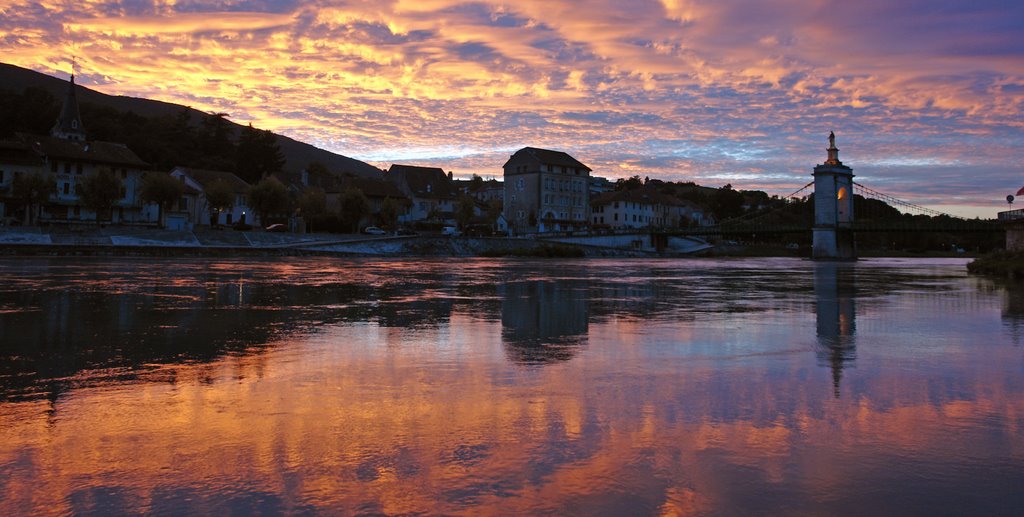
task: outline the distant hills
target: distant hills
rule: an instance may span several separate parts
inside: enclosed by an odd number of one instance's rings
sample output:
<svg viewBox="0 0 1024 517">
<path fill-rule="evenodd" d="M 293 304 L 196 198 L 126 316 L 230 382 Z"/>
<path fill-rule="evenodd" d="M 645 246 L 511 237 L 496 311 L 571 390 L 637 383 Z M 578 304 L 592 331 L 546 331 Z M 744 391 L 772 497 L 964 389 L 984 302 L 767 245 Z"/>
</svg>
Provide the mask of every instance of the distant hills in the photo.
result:
<svg viewBox="0 0 1024 517">
<path fill-rule="evenodd" d="M 327 151 L 285 136 L 274 134 L 286 162 L 284 166 L 285 171 L 296 172 L 306 167 L 313 162 L 323 163 L 331 172 L 367 177 L 379 177 L 382 171 L 374 166 L 359 160 Z M 172 117 L 187 109 L 192 124 L 198 124 L 208 113 L 177 104 L 141 98 L 107 95 L 79 85 L 77 92 L 79 102 L 83 104 L 91 104 L 123 112 L 131 112 L 144 117 Z M 27 69 L 0 62 L 0 89 L 20 93 L 31 87 L 39 88 L 47 91 L 60 101 L 67 93 L 67 79 L 54 77 Z M 236 137 L 243 126 L 229 121 L 231 135 Z M 88 129 L 89 121 L 83 120 Z"/>
</svg>

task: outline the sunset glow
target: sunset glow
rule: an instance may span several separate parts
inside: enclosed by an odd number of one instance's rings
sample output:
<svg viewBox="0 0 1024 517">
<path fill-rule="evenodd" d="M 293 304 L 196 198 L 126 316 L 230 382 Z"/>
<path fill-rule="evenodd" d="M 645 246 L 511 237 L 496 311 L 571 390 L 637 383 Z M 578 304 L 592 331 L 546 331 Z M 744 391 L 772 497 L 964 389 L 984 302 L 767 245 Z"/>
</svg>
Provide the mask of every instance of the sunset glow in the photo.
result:
<svg viewBox="0 0 1024 517">
<path fill-rule="evenodd" d="M 969 216 L 992 217 L 1022 184 L 1018 150 L 1024 142 L 1024 3 L 1004 1 L 958 2 L 814 2 L 803 0 L 771 2 L 663 0 L 609 1 L 525 0 L 516 2 L 433 0 L 351 1 L 225 0 L 216 2 L 75 0 L 6 0 L 0 8 L 0 60 L 65 78 L 76 58 L 78 83 L 105 93 L 151 98 L 229 114 L 233 121 L 265 128 L 384 167 L 396 161 L 439 166 L 460 175 L 501 176 L 501 165 L 513 150 L 529 145 L 569 151 L 601 176 L 613 179 L 637 175 L 786 194 L 810 181 L 810 169 L 825 158 L 825 136 L 834 129 L 844 158 L 862 184 L 917 203 Z"/>
</svg>

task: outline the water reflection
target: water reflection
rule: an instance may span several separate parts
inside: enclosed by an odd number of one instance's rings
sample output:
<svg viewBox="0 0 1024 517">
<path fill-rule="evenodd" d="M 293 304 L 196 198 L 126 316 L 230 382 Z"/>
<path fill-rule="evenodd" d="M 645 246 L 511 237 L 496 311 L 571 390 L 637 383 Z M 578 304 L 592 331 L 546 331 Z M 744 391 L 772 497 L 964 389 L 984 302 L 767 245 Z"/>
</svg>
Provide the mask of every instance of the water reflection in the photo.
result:
<svg viewBox="0 0 1024 517">
<path fill-rule="evenodd" d="M 7 262 L 0 271 L 0 393 L 0 514 L 468 514 L 786 514 L 853 515 L 921 513 L 1014 514 L 1024 503 L 1024 379 L 1020 374 L 1020 350 L 1006 338 L 1003 291 L 979 292 L 958 263 L 863 262 L 848 266 L 797 261 L 587 261 L 581 264 L 547 261 L 339 261 L 303 259 L 286 261 L 49 263 L 45 268 Z M 841 378 L 856 350 L 857 374 L 842 377 L 843 398 L 835 398 Z M 44 325 L 24 315 L 30 312 L 50 318 Z"/>
<path fill-rule="evenodd" d="M 502 335 L 510 359 L 518 363 L 529 364 L 538 364 L 571 359 L 577 350 L 586 344 L 589 320 L 588 313 L 588 294 L 585 283 L 562 280 L 549 281 L 530 280 L 506 283 L 498 288 L 502 300 L 501 311 Z"/>
<path fill-rule="evenodd" d="M 856 359 L 856 350 L 855 335 L 856 330 L 855 273 L 855 265 L 846 263 L 825 262 L 814 264 L 814 290 L 816 302 L 816 318 L 817 356 L 820 362 L 829 366 L 832 370 L 833 392 L 837 399 L 840 395 L 840 385 L 844 367 Z"/>
</svg>

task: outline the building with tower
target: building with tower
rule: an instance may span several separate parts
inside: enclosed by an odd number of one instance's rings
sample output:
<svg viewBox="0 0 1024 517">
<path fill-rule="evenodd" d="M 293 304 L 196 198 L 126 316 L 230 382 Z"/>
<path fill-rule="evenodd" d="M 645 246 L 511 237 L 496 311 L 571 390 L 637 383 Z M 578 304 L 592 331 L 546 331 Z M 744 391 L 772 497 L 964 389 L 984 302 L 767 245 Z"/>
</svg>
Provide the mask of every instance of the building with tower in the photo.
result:
<svg viewBox="0 0 1024 517">
<path fill-rule="evenodd" d="M 40 174 L 55 181 L 56 191 L 41 208 L 37 220 L 48 223 L 101 222 L 124 223 L 146 223 L 154 221 L 154 212 L 144 205 L 138 195 L 148 165 L 124 144 L 89 140 L 80 113 L 73 74 L 68 82 L 68 90 L 58 118 L 48 135 L 17 134 L 15 140 L 0 144 L 0 172 L 0 191 L 6 216 L 12 216 L 15 210 L 25 210 L 13 196 L 13 181 L 20 174 Z M 84 205 L 81 194 L 85 179 L 103 171 L 110 173 L 121 182 L 120 196 L 109 210 L 99 214 Z"/>
<path fill-rule="evenodd" d="M 854 218 L 853 207 L 853 177 L 852 168 L 843 165 L 838 157 L 839 149 L 835 146 L 835 134 L 830 131 L 829 140 L 828 157 L 824 164 L 816 166 L 813 173 L 815 213 L 814 218 L 812 256 L 815 259 L 852 260 L 856 259 L 853 225 Z"/>
</svg>

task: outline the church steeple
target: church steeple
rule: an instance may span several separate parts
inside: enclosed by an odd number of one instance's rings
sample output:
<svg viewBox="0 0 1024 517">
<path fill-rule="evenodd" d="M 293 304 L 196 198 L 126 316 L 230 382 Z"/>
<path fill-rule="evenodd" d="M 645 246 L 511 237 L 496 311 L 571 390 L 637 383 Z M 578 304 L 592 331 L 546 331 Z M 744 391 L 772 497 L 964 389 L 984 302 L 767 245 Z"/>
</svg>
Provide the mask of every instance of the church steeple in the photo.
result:
<svg viewBox="0 0 1024 517">
<path fill-rule="evenodd" d="M 51 130 L 51 135 L 63 139 L 75 141 L 86 141 L 86 136 L 85 131 L 81 119 L 79 107 L 76 95 L 76 86 L 74 80 L 74 73 L 70 78 L 68 92 L 66 96 L 58 119 Z"/>
</svg>

